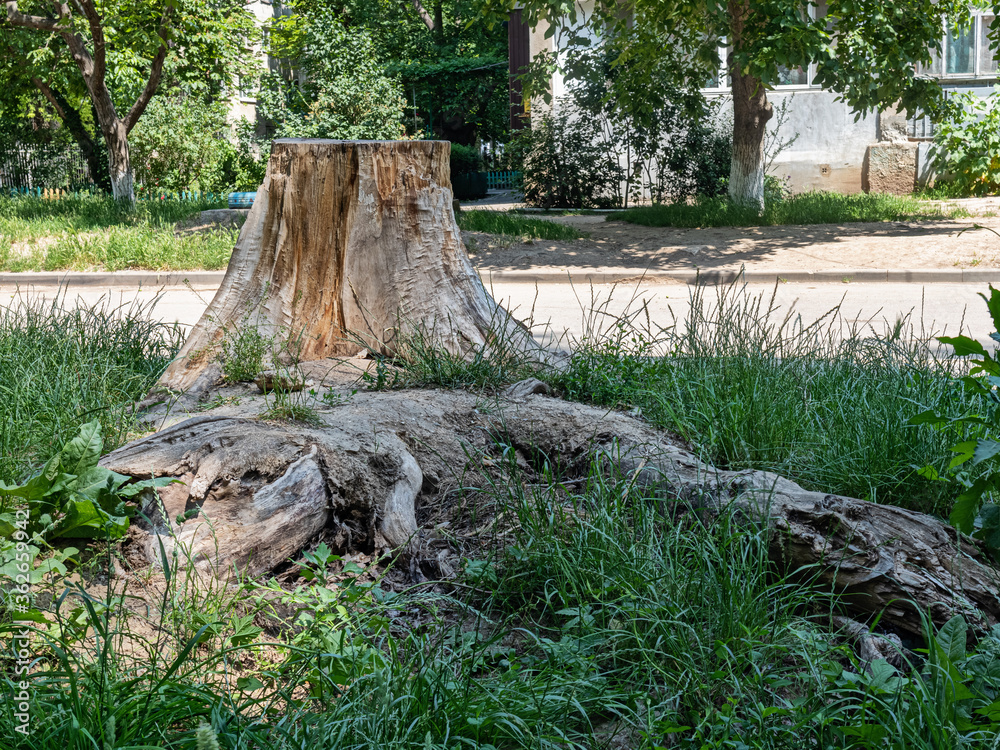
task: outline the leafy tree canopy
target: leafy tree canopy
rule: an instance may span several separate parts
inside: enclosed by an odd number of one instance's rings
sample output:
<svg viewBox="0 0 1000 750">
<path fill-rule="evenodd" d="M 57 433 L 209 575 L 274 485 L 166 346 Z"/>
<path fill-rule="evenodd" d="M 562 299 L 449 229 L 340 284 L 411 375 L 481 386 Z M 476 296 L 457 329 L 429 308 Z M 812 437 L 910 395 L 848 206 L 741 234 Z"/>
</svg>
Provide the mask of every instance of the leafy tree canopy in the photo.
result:
<svg viewBox="0 0 1000 750">
<path fill-rule="evenodd" d="M 477 6 L 470 0 L 439 0 L 426 7 L 418 0 L 403 3 L 386 0 L 346 0 L 331 4 L 314 0 L 296 0 L 293 14 L 275 19 L 270 30 L 270 54 L 286 60 L 285 77 L 289 78 L 297 66 L 308 79 L 312 72 L 301 62 L 308 53 L 308 27 L 328 13 L 351 31 L 364 31 L 371 43 L 371 52 L 388 76 L 399 80 L 406 103 L 405 125 L 414 136 L 427 134 L 469 144 L 477 138 L 504 138 L 507 128 L 507 33 L 499 25 L 491 27 L 480 18 Z"/>
</svg>

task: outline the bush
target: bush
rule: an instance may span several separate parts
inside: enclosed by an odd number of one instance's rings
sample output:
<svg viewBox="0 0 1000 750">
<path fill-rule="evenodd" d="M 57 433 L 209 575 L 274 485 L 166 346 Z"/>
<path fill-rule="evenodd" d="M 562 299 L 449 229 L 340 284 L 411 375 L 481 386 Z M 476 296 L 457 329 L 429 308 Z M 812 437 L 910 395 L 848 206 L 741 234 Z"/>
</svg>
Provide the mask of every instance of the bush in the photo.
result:
<svg viewBox="0 0 1000 750">
<path fill-rule="evenodd" d="M 226 184 L 238 191 L 255 191 L 263 183 L 270 154 L 270 139 L 260 138 L 256 134 L 254 125 L 243 116 L 235 128 L 236 140 L 223 165 L 223 173 Z"/>
<path fill-rule="evenodd" d="M 473 146 L 466 146 L 452 142 L 451 147 L 451 172 L 453 179 L 456 174 L 462 174 L 481 171 L 483 164 L 479 149 Z"/>
<path fill-rule="evenodd" d="M 621 184 L 625 177 L 624 170 L 602 145 L 600 124 L 580 111 L 573 100 L 558 100 L 552 108 L 540 117 L 532 128 L 517 133 L 515 149 L 521 154 L 524 199 L 527 203 L 544 208 L 574 208 L 611 207 L 621 205 Z"/>
<path fill-rule="evenodd" d="M 689 124 L 682 130 L 663 139 L 662 144 L 652 157 L 658 164 L 648 188 L 654 202 L 676 201 L 692 196 L 702 196 L 713 197 L 725 194 L 731 167 L 732 151 L 732 122 L 709 113 L 706 117 Z"/>
<path fill-rule="evenodd" d="M 986 99 L 978 97 L 969 91 L 950 100 L 953 105 L 951 113 L 936 127 L 934 143 L 931 154 L 935 170 L 945 175 L 944 181 L 953 195 L 988 195 L 1000 192 L 1000 98 L 996 92 Z"/>
<path fill-rule="evenodd" d="M 224 101 L 208 101 L 176 89 L 153 98 L 144 114 L 129 137 L 130 154 L 137 182 L 153 189 L 219 191 L 228 187 L 223 170 L 234 148 L 228 141 L 227 106 Z"/>
</svg>

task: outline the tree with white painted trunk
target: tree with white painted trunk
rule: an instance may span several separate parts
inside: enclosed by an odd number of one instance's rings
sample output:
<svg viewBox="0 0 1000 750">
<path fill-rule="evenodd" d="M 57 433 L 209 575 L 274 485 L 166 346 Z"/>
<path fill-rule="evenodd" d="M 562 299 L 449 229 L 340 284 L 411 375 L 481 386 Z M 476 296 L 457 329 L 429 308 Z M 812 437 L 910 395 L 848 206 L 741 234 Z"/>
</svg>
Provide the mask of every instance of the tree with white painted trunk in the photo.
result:
<svg viewBox="0 0 1000 750">
<path fill-rule="evenodd" d="M 594 37 L 612 39 L 620 53 L 617 63 L 649 70 L 672 70 L 680 78 L 673 85 L 701 87 L 709 80 L 728 75 L 733 103 L 733 157 L 728 190 L 732 201 L 764 209 L 764 133 L 773 111 L 767 95 L 794 73 L 802 80 L 814 70 L 812 83 L 839 94 L 858 115 L 897 105 L 911 113 L 919 109 L 933 115 L 946 105 L 940 83 L 919 73 L 921 65 L 930 65 L 934 53 L 940 54 L 945 24 L 962 25 L 970 16 L 971 5 L 965 0 L 831 0 L 822 3 L 809 0 L 659 0 L 643 4 L 632 0 L 595 0 L 593 9 L 547 0 L 529 0 L 516 4 L 530 25 L 548 25 L 559 39 L 560 49 L 577 44 L 591 44 L 579 27 L 588 27 Z M 543 95 L 548 71 L 573 55 L 542 53 L 536 56 L 536 67 L 547 72 L 540 77 L 537 69 L 525 82 L 533 95 Z M 487 0 L 490 11 L 498 21 L 515 7 L 513 0 Z M 664 66 L 651 65 L 651 61 L 674 61 Z M 695 64 L 677 64 L 680 58 Z"/>
<path fill-rule="evenodd" d="M 138 5 L 115 2 L 97 3 L 93 0 L 4 0 L 6 13 L 0 20 L 0 84 L 15 91 L 34 90 L 73 136 L 88 159 L 93 178 L 99 182 L 95 160 L 99 154 L 94 141 L 100 137 L 106 145 L 112 195 L 118 200 L 134 202 L 134 175 L 130 157 L 128 137 L 167 75 L 203 95 L 219 95 L 245 67 L 249 54 L 245 40 L 254 23 L 241 3 L 224 0 L 209 10 L 186 0 L 158 0 Z M 97 133 L 91 133 L 85 120 L 89 108 Z"/>
</svg>

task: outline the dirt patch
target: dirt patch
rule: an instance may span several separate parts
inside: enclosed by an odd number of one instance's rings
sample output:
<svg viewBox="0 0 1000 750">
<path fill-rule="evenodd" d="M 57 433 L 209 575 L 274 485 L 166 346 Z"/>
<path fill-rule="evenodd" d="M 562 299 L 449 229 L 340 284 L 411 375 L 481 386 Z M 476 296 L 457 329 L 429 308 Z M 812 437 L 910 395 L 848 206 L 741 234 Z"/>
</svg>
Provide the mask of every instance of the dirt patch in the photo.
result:
<svg viewBox="0 0 1000 750">
<path fill-rule="evenodd" d="M 590 236 L 576 241 L 522 240 L 465 232 L 466 239 L 472 239 L 474 263 L 482 274 L 509 269 L 551 271 L 570 269 L 607 270 L 627 268 L 648 271 L 738 269 L 824 270 L 869 269 L 1000 268 L 1000 237 L 981 226 L 1000 232 L 1000 218 L 975 218 L 928 221 L 779 226 L 771 227 L 728 227 L 697 229 L 656 228 L 606 220 L 598 216 L 551 217 L 552 221 L 573 225 Z"/>
</svg>

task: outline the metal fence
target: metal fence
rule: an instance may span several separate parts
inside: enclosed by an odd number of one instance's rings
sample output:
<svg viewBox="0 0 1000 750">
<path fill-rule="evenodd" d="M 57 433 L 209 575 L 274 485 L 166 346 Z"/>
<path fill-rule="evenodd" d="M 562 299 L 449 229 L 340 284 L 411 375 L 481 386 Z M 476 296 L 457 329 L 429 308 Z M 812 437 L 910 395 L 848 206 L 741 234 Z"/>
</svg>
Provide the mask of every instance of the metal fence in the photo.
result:
<svg viewBox="0 0 1000 750">
<path fill-rule="evenodd" d="M 87 189 L 91 182 L 89 170 L 81 152 L 74 144 L 44 143 L 26 143 L 14 141 L 0 141 L 0 187 L 8 190 L 31 191 L 60 189 L 64 190 Z"/>
<path fill-rule="evenodd" d="M 489 189 L 513 189 L 520 177 L 521 173 L 516 171 L 489 171 L 487 174 L 487 185 Z"/>
</svg>

